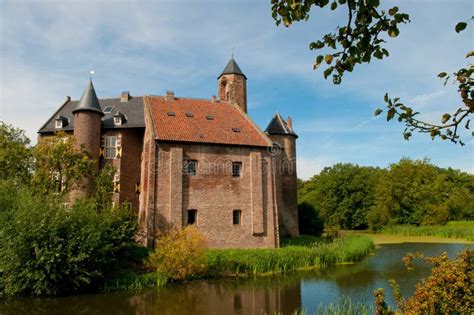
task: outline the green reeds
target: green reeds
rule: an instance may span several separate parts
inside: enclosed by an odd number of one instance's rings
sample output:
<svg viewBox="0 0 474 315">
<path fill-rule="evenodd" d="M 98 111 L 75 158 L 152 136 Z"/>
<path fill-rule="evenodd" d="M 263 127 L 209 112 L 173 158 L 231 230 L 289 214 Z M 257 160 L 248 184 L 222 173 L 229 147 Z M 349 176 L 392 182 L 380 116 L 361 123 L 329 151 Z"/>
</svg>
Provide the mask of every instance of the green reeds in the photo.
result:
<svg viewBox="0 0 474 315">
<path fill-rule="evenodd" d="M 115 278 L 108 281 L 104 284 L 103 290 L 104 292 L 123 291 L 139 291 L 151 287 L 161 287 L 167 285 L 168 279 L 164 275 L 154 272 L 150 273 L 142 274 L 132 272 L 130 273 L 121 275 Z"/>
<path fill-rule="evenodd" d="M 403 225 L 399 225 L 388 227 L 383 228 L 381 231 L 382 234 L 400 235 L 409 236 L 436 236 L 446 238 L 456 238 L 465 239 L 470 241 L 474 241 L 474 221 L 452 221 L 444 226 L 421 226 Z"/>
<path fill-rule="evenodd" d="M 341 263 L 346 263 L 358 261 L 364 258 L 374 247 L 372 240 L 365 236 L 351 236 L 335 240 L 333 243 L 318 242 L 309 247 L 297 246 L 290 246 L 274 249 L 239 249 L 209 250 L 206 255 L 206 264 L 209 276 L 242 275 L 246 275 L 251 274 L 255 275 L 308 269 Z"/>
</svg>

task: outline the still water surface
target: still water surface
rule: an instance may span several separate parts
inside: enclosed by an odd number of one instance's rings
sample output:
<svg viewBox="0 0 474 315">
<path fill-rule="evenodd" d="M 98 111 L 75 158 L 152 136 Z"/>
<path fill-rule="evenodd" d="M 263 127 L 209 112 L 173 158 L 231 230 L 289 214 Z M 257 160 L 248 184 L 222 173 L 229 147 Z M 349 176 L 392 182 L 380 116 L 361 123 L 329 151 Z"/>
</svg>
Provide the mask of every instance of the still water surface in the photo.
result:
<svg viewBox="0 0 474 315">
<path fill-rule="evenodd" d="M 438 255 L 445 250 L 452 257 L 466 246 L 460 244 L 405 243 L 381 246 L 374 255 L 357 264 L 336 266 L 311 272 L 300 272 L 282 275 L 245 279 L 223 279 L 207 281 L 199 281 L 178 285 L 172 285 L 162 289 L 137 293 L 129 292 L 106 294 L 83 295 L 54 298 L 22 298 L 0 301 L 0 314 L 158 314 L 168 315 L 191 314 L 195 315 L 206 314 L 272 314 L 276 313 L 289 314 L 299 309 L 305 309 L 312 315 L 319 306 L 337 302 L 343 296 L 351 297 L 353 301 L 362 301 L 369 305 L 373 303 L 373 290 L 381 287 L 385 288 L 389 302 L 393 303 L 390 297 L 388 279 L 396 279 L 400 285 L 401 291 L 405 297 L 412 294 L 416 282 L 430 273 L 430 266 L 417 264 L 414 271 L 408 272 L 400 260 L 408 252 L 422 252 L 428 255 Z"/>
</svg>

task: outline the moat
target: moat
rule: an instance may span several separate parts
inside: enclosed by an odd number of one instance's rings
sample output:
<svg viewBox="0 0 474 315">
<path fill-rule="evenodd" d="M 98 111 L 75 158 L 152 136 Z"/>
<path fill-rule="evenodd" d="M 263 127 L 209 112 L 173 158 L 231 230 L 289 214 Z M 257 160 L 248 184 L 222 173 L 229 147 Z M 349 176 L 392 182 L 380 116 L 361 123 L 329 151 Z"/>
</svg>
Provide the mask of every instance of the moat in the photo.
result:
<svg viewBox="0 0 474 315">
<path fill-rule="evenodd" d="M 385 287 L 388 302 L 393 303 L 390 292 L 388 279 L 398 280 L 402 294 L 406 297 L 412 294 L 416 282 L 429 274 L 431 266 L 416 263 L 414 271 L 408 272 L 400 260 L 408 252 L 422 252 L 428 255 L 438 255 L 446 250 L 451 258 L 466 246 L 473 248 L 474 245 L 425 243 L 405 243 L 401 244 L 388 244 L 380 247 L 375 254 L 356 264 L 334 266 L 316 271 L 292 273 L 282 275 L 240 279 L 223 279 L 191 282 L 184 284 L 171 285 L 161 289 L 152 289 L 137 293 L 131 292 L 86 295 L 52 298 L 18 298 L 0 301 L 0 314 L 161 314 L 168 315 L 183 314 L 273 314 L 277 313 L 290 314 L 299 309 L 306 309 L 308 314 L 314 314 L 319 305 L 325 305 L 338 302 L 344 296 L 349 297 L 354 301 L 361 301 L 370 306 L 373 302 L 373 289 Z"/>
</svg>

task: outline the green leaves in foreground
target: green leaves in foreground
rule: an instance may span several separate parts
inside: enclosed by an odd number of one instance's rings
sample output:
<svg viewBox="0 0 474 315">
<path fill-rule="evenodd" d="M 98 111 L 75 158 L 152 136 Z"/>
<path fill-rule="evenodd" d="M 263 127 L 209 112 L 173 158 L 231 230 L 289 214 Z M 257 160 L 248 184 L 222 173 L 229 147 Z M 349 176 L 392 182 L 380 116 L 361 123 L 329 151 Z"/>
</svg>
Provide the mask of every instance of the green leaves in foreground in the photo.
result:
<svg viewBox="0 0 474 315">
<path fill-rule="evenodd" d="M 331 65 L 324 70 L 323 74 L 326 79 L 332 75 L 334 84 L 340 84 L 343 76 L 346 71 L 352 72 L 357 64 L 369 63 L 373 58 L 382 59 L 389 56 L 389 51 L 382 46 L 386 42 L 383 38 L 385 34 L 392 38 L 396 37 L 400 34 L 399 25 L 409 22 L 409 15 L 401 12 L 396 5 L 387 11 L 380 9 L 380 0 L 340 0 L 331 2 L 326 0 L 304 0 L 300 1 L 284 0 L 272 0 L 272 15 L 277 25 L 284 24 L 287 28 L 294 22 L 308 19 L 313 6 L 321 8 L 328 7 L 333 11 L 339 8 L 346 10 L 348 18 L 346 23 L 342 23 L 342 27 L 337 25 L 335 33 L 328 33 L 318 40 L 309 44 L 309 50 L 327 50 L 316 57 L 313 69 L 318 69 L 324 60 L 327 65 Z"/>
<path fill-rule="evenodd" d="M 403 134 L 405 140 L 409 140 L 414 132 L 429 134 L 432 139 L 439 138 L 443 140 L 449 140 L 456 144 L 465 145 L 460 136 L 460 130 L 470 130 L 471 113 L 474 113 L 474 90 L 472 89 L 474 85 L 473 72 L 474 74 L 474 65 L 470 63 L 465 67 L 450 75 L 445 72 L 438 73 L 438 77 L 444 80 L 445 86 L 451 80 L 453 83 L 458 85 L 458 91 L 463 105 L 458 106 L 454 112 L 442 114 L 440 120 L 441 124 L 428 122 L 418 119 L 419 113 L 412 108 L 401 103 L 399 98 L 390 98 L 386 93 L 384 99 L 387 114 L 386 117 L 388 122 L 397 116 L 398 121 L 405 123 L 405 128 Z M 377 116 L 383 113 L 383 109 L 377 109 L 373 114 Z M 466 58 L 474 57 L 474 52 L 471 51 L 467 53 Z"/>
</svg>

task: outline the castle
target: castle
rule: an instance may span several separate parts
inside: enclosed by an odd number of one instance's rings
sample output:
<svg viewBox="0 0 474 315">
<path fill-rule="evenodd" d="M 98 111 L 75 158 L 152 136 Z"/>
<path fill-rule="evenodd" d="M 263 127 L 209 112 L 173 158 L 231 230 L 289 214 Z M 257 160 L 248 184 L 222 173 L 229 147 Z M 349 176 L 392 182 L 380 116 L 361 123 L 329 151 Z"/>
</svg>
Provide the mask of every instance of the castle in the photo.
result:
<svg viewBox="0 0 474 315">
<path fill-rule="evenodd" d="M 291 118 L 284 120 L 277 112 L 264 132 L 253 122 L 247 113 L 247 78 L 233 58 L 218 77 L 218 98 L 202 99 L 179 97 L 169 90 L 164 96 L 149 95 L 141 97 L 133 96 L 128 92 L 122 92 L 119 98 L 98 99 L 91 79 L 79 101 L 72 101 L 69 96 L 64 103 L 38 131 L 40 138 L 49 137 L 59 130 L 75 136 L 77 144 L 83 147 L 96 162 L 97 170 L 110 162 L 115 169 L 113 198 L 113 202 L 129 202 L 139 221 L 141 242 L 152 247 L 157 233 L 171 227 L 183 227 L 193 224 L 203 233 L 211 247 L 222 248 L 271 248 L 279 246 L 279 235 L 299 235 L 298 227 L 296 157 L 296 134 L 293 129 Z"/>
</svg>

